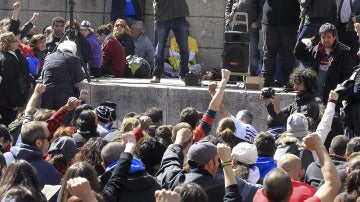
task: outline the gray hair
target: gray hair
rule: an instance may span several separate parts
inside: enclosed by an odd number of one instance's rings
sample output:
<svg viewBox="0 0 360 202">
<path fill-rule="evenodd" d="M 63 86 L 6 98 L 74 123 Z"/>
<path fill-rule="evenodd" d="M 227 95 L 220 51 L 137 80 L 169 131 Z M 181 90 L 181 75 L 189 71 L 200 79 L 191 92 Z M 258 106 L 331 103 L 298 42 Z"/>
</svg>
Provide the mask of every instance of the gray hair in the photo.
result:
<svg viewBox="0 0 360 202">
<path fill-rule="evenodd" d="M 76 55 L 77 52 L 77 48 L 75 42 L 68 40 L 65 41 L 59 44 L 58 49 L 59 50 L 62 52 L 64 52 L 68 51 L 75 55 Z"/>
<path fill-rule="evenodd" d="M 238 112 L 236 116 L 236 118 L 240 120 L 242 118 L 244 123 L 248 124 L 252 124 L 253 120 L 253 114 L 248 110 L 242 110 Z"/>
<path fill-rule="evenodd" d="M 139 28 L 141 31 L 141 33 L 144 33 L 145 31 L 144 23 L 141 21 L 134 21 L 133 24 L 135 24 L 138 30 Z"/>
</svg>

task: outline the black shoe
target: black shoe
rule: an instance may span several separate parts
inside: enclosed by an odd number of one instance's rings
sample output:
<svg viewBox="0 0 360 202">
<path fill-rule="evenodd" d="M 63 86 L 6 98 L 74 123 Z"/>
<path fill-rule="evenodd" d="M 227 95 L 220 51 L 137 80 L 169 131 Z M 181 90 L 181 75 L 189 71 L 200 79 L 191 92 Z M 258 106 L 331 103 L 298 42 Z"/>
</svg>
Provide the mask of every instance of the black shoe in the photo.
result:
<svg viewBox="0 0 360 202">
<path fill-rule="evenodd" d="M 282 83 L 276 80 L 273 82 L 272 82 L 270 86 L 273 87 L 283 87 Z"/>
</svg>

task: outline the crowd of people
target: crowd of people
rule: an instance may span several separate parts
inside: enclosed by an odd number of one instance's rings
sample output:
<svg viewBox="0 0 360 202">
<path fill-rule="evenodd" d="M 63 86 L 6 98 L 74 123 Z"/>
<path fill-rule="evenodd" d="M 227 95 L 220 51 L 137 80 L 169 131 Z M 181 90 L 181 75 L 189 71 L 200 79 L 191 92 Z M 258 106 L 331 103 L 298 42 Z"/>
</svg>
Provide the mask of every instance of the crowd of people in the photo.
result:
<svg viewBox="0 0 360 202">
<path fill-rule="evenodd" d="M 179 117 L 179 123 L 165 126 L 162 109 L 156 106 L 149 108 L 144 112 L 129 112 L 121 119 L 121 128 L 115 128 L 113 123 L 118 119 L 116 100 L 102 102 L 97 107 L 85 103 L 90 92 L 76 88 L 76 84 L 87 78 L 108 75 L 125 78 L 129 73 L 126 64 L 126 56 L 137 55 L 145 59 L 154 69 L 150 83 L 159 83 L 164 71 L 169 70 L 164 60 L 164 51 L 169 32 L 173 31 L 175 36 L 170 43 L 170 63 L 181 80 L 189 70 L 198 71 L 200 67 L 196 65 L 197 42 L 189 34 L 189 24 L 186 20 L 189 11 L 185 0 L 180 0 L 170 5 L 161 0 L 154 2 L 155 18 L 155 49 L 151 42 L 144 34 L 144 23 L 139 20 L 140 5 L 133 0 L 129 0 L 120 4 L 113 3 L 113 7 L 129 9 L 119 16 L 112 10 L 113 23 L 101 25 L 94 31 L 89 20 L 67 22 L 61 17 L 53 17 L 51 26 L 45 28 L 43 34 L 37 34 L 33 24 L 41 17 L 37 12 L 21 28 L 18 17 L 21 7 L 19 2 L 14 3 L 12 17 L 0 20 L 0 180 L 0 201 L 217 201 L 282 201 L 301 202 L 356 201 L 360 199 L 360 140 L 357 131 L 344 127 L 340 114 L 341 103 L 349 97 L 337 90 L 337 85 L 348 79 L 353 72 L 356 57 L 352 54 L 353 48 L 338 41 L 338 30 L 331 20 L 334 16 L 318 17 L 334 11 L 333 4 L 328 2 L 322 14 L 305 2 L 300 4 L 288 1 L 274 3 L 256 1 L 244 3 L 228 0 L 226 8 L 226 27 L 230 30 L 241 29 L 231 21 L 234 13 L 240 11 L 250 12 L 248 25 L 251 29 L 252 74 L 256 74 L 258 34 L 261 23 L 265 38 L 263 74 L 266 86 L 273 86 L 277 60 L 282 63 L 283 81 L 291 86 L 296 93 L 294 102 L 282 109 L 279 96 L 262 94 L 259 100 L 267 111 L 269 116 L 260 133 L 252 125 L 254 117 L 250 109 L 241 110 L 235 116 L 224 106 L 225 89 L 232 73 L 226 69 L 221 69 L 221 81 L 208 84 L 208 90 L 211 98 L 205 113 L 189 106 L 173 116 Z M 357 16 L 348 16 L 349 20 L 345 22 L 346 15 L 340 7 L 342 23 L 355 23 L 352 32 L 360 31 L 360 24 L 356 24 Z M 305 20 L 297 42 L 293 37 L 300 12 Z M 312 68 L 295 68 L 295 57 L 305 66 Z M 217 113 L 222 118 L 215 123 Z"/>
</svg>

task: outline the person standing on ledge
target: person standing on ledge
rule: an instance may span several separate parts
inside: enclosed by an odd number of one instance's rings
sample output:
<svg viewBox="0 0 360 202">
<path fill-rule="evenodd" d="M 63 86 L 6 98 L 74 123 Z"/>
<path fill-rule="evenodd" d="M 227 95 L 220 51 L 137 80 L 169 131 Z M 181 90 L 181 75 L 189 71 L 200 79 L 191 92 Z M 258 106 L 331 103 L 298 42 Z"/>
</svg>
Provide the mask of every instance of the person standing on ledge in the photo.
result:
<svg viewBox="0 0 360 202">
<path fill-rule="evenodd" d="M 188 34 L 187 23 L 185 17 L 189 15 L 189 11 L 188 6 L 185 0 L 170 1 L 164 0 L 154 0 L 154 17 L 155 21 L 154 25 L 155 35 L 155 46 L 156 48 L 154 58 L 154 68 L 153 77 L 150 81 L 150 83 L 160 83 L 160 77 L 163 72 L 164 68 L 164 52 L 167 40 L 170 30 L 173 31 L 180 50 L 180 79 L 183 80 L 184 76 L 189 71 L 188 64 L 189 53 L 188 50 Z"/>
</svg>

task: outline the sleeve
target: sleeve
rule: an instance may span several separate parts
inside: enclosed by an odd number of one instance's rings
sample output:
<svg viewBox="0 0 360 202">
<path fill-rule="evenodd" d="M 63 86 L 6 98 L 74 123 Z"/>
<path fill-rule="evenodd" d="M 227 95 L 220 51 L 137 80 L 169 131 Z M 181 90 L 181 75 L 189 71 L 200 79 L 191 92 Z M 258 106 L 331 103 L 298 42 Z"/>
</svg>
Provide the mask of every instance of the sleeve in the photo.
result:
<svg viewBox="0 0 360 202">
<path fill-rule="evenodd" d="M 52 135 L 53 135 L 57 129 L 62 123 L 65 117 L 68 112 L 68 111 L 67 107 L 64 106 L 62 107 L 52 115 L 50 119 L 46 120 L 47 126 L 51 136 Z"/>
<path fill-rule="evenodd" d="M 26 36 L 29 31 L 33 26 L 33 24 L 29 21 L 25 23 L 20 29 L 21 30 L 20 33 L 20 39 L 22 39 Z"/>
<path fill-rule="evenodd" d="M 111 60 L 112 56 L 115 51 L 113 50 L 111 49 L 113 49 L 111 45 L 111 40 L 110 42 L 109 40 L 105 42 L 103 48 L 102 52 L 102 56 L 103 60 L 102 61 L 105 66 L 108 66 Z"/>
<path fill-rule="evenodd" d="M 195 128 L 194 133 L 194 141 L 197 142 L 203 138 L 204 137 L 208 135 L 208 134 L 211 130 L 212 125 L 213 125 L 216 113 L 216 111 L 208 109 L 204 115 L 203 116 L 201 120 L 199 125 Z"/>
<path fill-rule="evenodd" d="M 78 83 L 85 79 L 85 74 L 81 66 L 80 59 L 78 57 L 74 56 L 72 57 L 70 57 L 69 60 L 72 60 L 68 63 L 72 65 L 71 66 L 69 69 L 71 69 L 73 72 L 73 78 L 75 83 Z"/>
<path fill-rule="evenodd" d="M 278 120 L 282 123 L 286 123 L 286 120 L 290 113 L 290 110 L 291 106 L 289 106 L 285 108 L 281 109 L 280 113 L 278 114 L 275 113 L 274 108 L 272 103 L 268 105 L 267 104 L 266 108 L 268 112 L 269 115 L 274 119 Z"/>
<path fill-rule="evenodd" d="M 306 45 L 300 41 L 302 40 L 300 39 L 299 39 L 296 44 L 295 48 L 294 49 L 294 54 L 297 59 L 301 61 L 313 64 L 315 59 L 313 55 L 312 56 L 313 49 L 314 51 L 317 47 L 318 46 L 310 47 L 306 47 Z"/>
<path fill-rule="evenodd" d="M 138 127 L 134 129 L 133 132 L 136 138 L 136 142 L 138 142 L 142 137 L 143 139 L 144 135 L 140 127 Z"/>
<path fill-rule="evenodd" d="M 124 152 L 121 155 L 117 165 L 114 170 L 112 175 L 108 182 L 106 184 L 102 192 L 103 197 L 104 195 L 105 201 L 112 202 L 116 202 L 119 200 L 119 196 L 121 193 L 123 189 L 123 184 L 127 179 L 133 157 L 130 153 Z"/>
<path fill-rule="evenodd" d="M 180 145 L 176 144 L 173 145 L 169 147 L 168 147 L 163 156 L 159 171 L 157 172 L 156 177 L 162 188 L 168 189 L 172 189 L 177 185 L 179 184 L 181 180 L 179 179 L 183 178 L 183 174 L 182 172 L 184 155 L 183 154 L 183 149 Z"/>
<path fill-rule="evenodd" d="M 225 9 L 225 23 L 226 27 L 228 25 L 231 20 L 232 22 L 231 16 L 233 4 L 234 3 L 233 0 L 227 0 L 227 1 Z"/>
<path fill-rule="evenodd" d="M 239 189 L 236 184 L 232 185 L 231 185 L 225 188 L 224 202 L 241 202 L 243 201 L 241 197 Z"/>
</svg>

